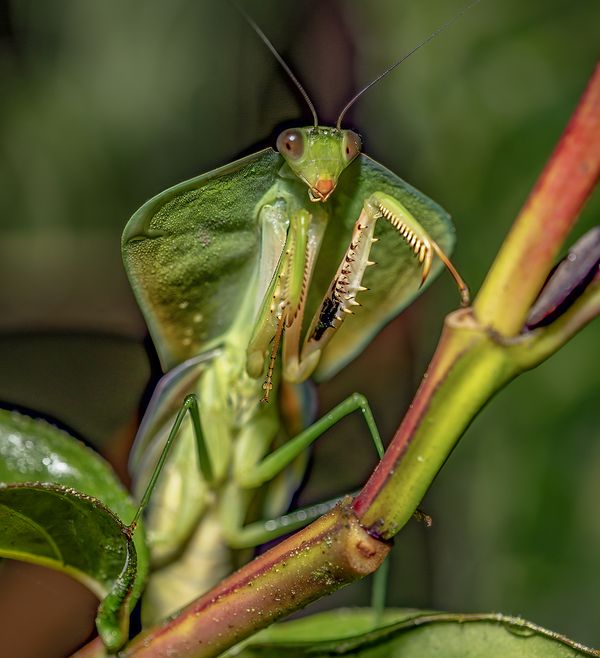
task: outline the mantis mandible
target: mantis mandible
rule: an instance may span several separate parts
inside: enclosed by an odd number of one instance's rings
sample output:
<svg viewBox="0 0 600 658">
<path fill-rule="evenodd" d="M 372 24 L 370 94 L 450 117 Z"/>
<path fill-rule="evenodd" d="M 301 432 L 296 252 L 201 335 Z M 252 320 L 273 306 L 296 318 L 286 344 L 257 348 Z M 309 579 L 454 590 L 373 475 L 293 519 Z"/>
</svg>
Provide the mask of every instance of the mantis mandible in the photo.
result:
<svg viewBox="0 0 600 658">
<path fill-rule="evenodd" d="M 315 120 L 312 126 L 284 130 L 277 138 L 277 151 L 269 148 L 171 188 L 145 203 L 126 224 L 122 244 L 125 266 L 165 371 L 140 427 L 131 462 L 138 492 L 146 488 L 141 507 L 146 507 L 151 490 L 156 486 L 145 520 L 155 570 L 145 594 L 143 620 L 149 624 L 172 613 L 225 576 L 248 549 L 302 526 L 327 509 L 327 504 L 281 516 L 304 473 L 307 447 L 343 416 L 360 409 L 381 455 L 381 440 L 365 397 L 354 394 L 312 425 L 303 384 L 311 375 L 320 381 L 332 376 L 359 353 L 383 325 L 398 314 L 445 266 L 456 280 L 463 305 L 468 303 L 468 290 L 448 258 L 455 236 L 449 217 L 439 206 L 362 152 L 360 136 L 341 126 L 346 111 L 362 93 L 452 22 L 445 24 L 355 96 L 342 111 L 335 127 L 320 126 L 315 109 L 303 88 L 255 22 L 246 17 L 305 97 Z M 165 470 L 157 483 L 156 460 Z M 167 448 L 179 436 L 167 460 Z"/>
</svg>

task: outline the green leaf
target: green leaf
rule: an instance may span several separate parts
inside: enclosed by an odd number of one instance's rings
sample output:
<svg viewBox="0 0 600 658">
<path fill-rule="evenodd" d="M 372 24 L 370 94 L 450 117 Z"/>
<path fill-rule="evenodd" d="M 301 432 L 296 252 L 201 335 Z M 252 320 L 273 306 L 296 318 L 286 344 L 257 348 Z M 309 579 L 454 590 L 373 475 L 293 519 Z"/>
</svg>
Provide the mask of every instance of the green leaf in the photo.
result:
<svg viewBox="0 0 600 658">
<path fill-rule="evenodd" d="M 126 533 L 126 529 L 116 516 L 98 500 L 71 489 L 47 483 L 30 484 L 0 485 L 0 556 L 39 564 L 65 572 L 89 587 L 101 600 L 97 618 L 97 626 L 104 643 L 112 650 L 118 649 L 128 638 L 128 621 L 137 560 L 133 542 Z"/>
<path fill-rule="evenodd" d="M 446 658 L 561 658 L 573 658 L 579 656 L 598 656 L 597 652 L 571 641 L 564 637 L 521 619 L 495 614 L 472 614 L 468 615 L 408 610 L 386 610 L 382 620 L 375 624 L 373 611 L 369 609 L 341 609 L 327 612 L 292 621 L 274 625 L 252 637 L 240 650 L 239 646 L 224 655 L 242 658 L 273 658 L 284 655 L 288 658 L 310 657 L 315 658 L 338 655 L 366 658 L 424 658 L 439 656 Z"/>
<path fill-rule="evenodd" d="M 136 507 L 110 466 L 96 453 L 66 433 L 43 421 L 34 419 L 15 412 L 0 410 L 0 482 L 4 483 L 0 492 L 0 556 L 41 564 L 69 573 L 95 592 L 102 600 L 96 620 L 100 635 L 110 649 L 117 648 L 127 640 L 129 614 L 141 594 L 148 569 L 148 556 L 142 529 L 138 529 L 132 542 L 125 524 L 133 518 Z"/>
</svg>

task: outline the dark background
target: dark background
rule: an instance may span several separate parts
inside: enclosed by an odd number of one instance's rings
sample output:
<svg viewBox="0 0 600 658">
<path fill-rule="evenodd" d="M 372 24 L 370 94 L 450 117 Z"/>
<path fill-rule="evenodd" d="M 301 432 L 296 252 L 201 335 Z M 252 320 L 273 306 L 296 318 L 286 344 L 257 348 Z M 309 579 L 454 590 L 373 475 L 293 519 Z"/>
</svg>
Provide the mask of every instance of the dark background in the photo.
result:
<svg viewBox="0 0 600 658">
<path fill-rule="evenodd" d="M 121 267 L 119 241 L 126 219 L 147 198 L 169 186 L 274 141 L 274 129 L 283 122 L 311 123 L 308 111 L 277 63 L 228 3 L 184 0 L 57 0 L 53 3 L 18 0 L 0 3 L 0 399 L 51 414 L 120 461 L 133 418 L 150 371 L 142 344 L 145 330 Z M 596 322 L 547 363 L 507 387 L 478 417 L 434 484 L 423 505 L 435 522 L 430 530 L 412 521 L 396 540 L 389 604 L 463 611 L 500 611 L 525 617 L 591 645 L 600 645 L 598 605 L 600 530 L 599 330 Z M 459 238 L 453 260 L 475 292 L 513 219 L 551 151 L 593 69 L 598 52 L 598 0 L 485 0 L 361 99 L 348 116 L 348 125 L 362 133 L 365 151 L 441 203 L 454 216 Z M 460 1 L 256 1 L 244 3 L 306 86 L 323 122 L 331 122 L 351 95 L 463 6 Z M 437 342 L 443 316 L 458 304 L 451 278 L 443 275 L 424 297 L 385 330 L 366 352 L 321 391 L 324 411 L 356 389 L 368 395 L 385 438 L 392 436 Z M 352 419 L 318 447 L 306 501 L 334 495 L 362 483 L 373 465 L 373 452 L 360 421 Z M 0 584 L 0 626 L 14 627 L 18 606 L 11 604 L 13 567 L 5 567 Z M 597 194 L 584 212 L 571 241 L 599 220 L 600 201 Z M 336 604 L 366 602 L 369 586 L 362 584 L 336 594 Z M 63 587 L 46 583 L 42 588 L 56 609 Z M 29 606 L 45 597 L 39 590 L 27 598 Z M 27 575 L 32 587 L 44 577 Z M 41 609 L 33 627 L 48 617 Z"/>
</svg>

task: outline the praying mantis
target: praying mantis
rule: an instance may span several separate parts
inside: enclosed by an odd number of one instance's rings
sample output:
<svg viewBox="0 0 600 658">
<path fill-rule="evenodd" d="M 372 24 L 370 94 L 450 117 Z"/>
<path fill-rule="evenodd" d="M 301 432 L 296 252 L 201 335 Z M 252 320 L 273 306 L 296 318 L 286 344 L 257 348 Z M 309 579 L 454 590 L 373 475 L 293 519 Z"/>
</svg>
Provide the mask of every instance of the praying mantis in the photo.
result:
<svg viewBox="0 0 600 658">
<path fill-rule="evenodd" d="M 360 410 L 380 455 L 383 447 L 369 406 L 362 394 L 351 395 L 313 425 L 304 384 L 311 376 L 320 381 L 333 376 L 368 344 L 378 330 L 410 303 L 445 266 L 457 283 L 463 305 L 469 302 L 468 289 L 449 259 L 455 236 L 449 217 L 438 205 L 362 152 L 359 134 L 341 127 L 346 111 L 364 91 L 398 65 L 400 60 L 348 102 L 334 126 L 322 126 L 305 91 L 258 26 L 247 19 L 298 87 L 311 109 L 314 125 L 283 130 L 276 145 L 166 190 L 143 205 L 130 219 L 123 234 L 122 246 L 125 268 L 165 370 L 140 427 L 130 462 L 137 491 L 141 494 L 154 571 L 146 590 L 142 614 L 144 623 L 152 623 L 176 611 L 227 574 L 247 550 L 302 526 L 329 508 L 327 504 L 285 514 L 291 496 L 305 474 L 307 448 L 342 417 Z M 438 33 L 438 29 L 412 52 Z"/>
</svg>

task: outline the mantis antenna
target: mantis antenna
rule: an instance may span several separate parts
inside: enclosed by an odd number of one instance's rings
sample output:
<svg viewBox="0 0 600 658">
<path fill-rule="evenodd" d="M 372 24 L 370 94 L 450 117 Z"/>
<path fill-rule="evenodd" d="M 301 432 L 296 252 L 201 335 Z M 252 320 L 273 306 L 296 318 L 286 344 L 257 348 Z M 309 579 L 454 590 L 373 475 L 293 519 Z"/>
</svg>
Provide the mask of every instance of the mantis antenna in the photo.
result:
<svg viewBox="0 0 600 658">
<path fill-rule="evenodd" d="M 315 128 L 318 126 L 318 119 L 316 111 L 307 93 L 299 81 L 265 34 L 257 24 L 238 3 L 233 1 L 231 3 L 245 19 L 271 52 L 298 89 L 309 107 L 312 114 Z"/>
<path fill-rule="evenodd" d="M 351 106 L 369 89 L 380 81 L 407 59 L 426 44 L 448 28 L 459 19 L 468 11 L 482 0 L 474 0 L 437 28 L 423 40 L 394 63 L 352 97 L 342 110 L 337 120 L 336 127 L 340 129 L 343 118 Z"/>
</svg>

